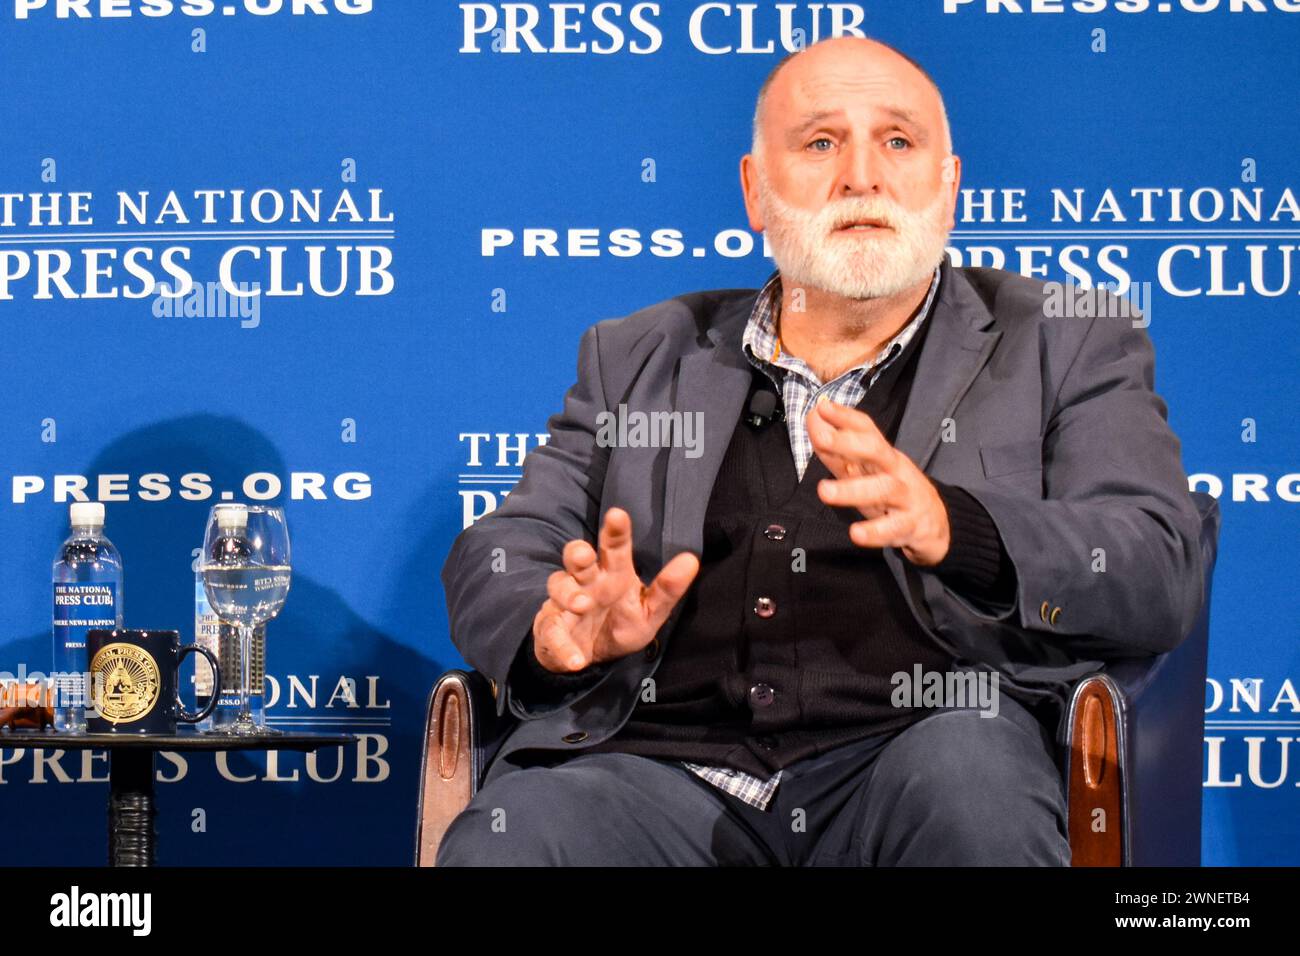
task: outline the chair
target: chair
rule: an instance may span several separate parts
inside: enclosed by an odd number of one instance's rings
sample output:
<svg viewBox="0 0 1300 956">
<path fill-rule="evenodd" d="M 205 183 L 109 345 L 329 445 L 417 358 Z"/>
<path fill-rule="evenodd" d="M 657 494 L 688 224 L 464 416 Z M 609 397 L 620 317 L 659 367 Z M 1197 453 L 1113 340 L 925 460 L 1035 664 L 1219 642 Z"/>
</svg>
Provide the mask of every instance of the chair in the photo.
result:
<svg viewBox="0 0 1300 956">
<path fill-rule="evenodd" d="M 1218 500 L 1204 493 L 1192 492 L 1201 520 L 1200 544 L 1205 574 L 1205 601 L 1192 631 L 1175 649 L 1162 655 L 1118 661 L 1076 682 L 1068 705 L 1063 768 L 1073 866 L 1199 866 L 1201 841 L 1203 707 L 1209 632 L 1210 596 L 1221 517 Z M 474 796 L 491 760 L 518 719 L 508 711 L 498 716 L 495 709 L 496 684 L 475 670 L 451 669 L 441 676 L 432 690 L 427 717 L 416 835 L 416 866 L 432 866 L 444 832 Z"/>
</svg>

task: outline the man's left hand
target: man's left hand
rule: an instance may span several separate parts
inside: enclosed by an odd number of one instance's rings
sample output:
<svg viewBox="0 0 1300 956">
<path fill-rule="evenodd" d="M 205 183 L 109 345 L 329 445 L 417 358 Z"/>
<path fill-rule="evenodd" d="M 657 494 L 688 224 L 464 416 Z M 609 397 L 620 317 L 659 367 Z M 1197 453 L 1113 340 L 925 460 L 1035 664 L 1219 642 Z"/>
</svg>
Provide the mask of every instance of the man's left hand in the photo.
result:
<svg viewBox="0 0 1300 956">
<path fill-rule="evenodd" d="M 947 510 L 935 486 L 907 455 L 893 447 L 880 431 L 870 416 L 859 410 L 824 399 L 813 406 L 805 419 L 813 449 L 835 478 L 818 482 L 819 499 L 835 507 L 855 507 L 868 519 L 850 524 L 850 539 L 859 547 L 896 547 L 915 565 L 932 566 L 942 562 L 950 547 L 950 532 Z"/>
</svg>

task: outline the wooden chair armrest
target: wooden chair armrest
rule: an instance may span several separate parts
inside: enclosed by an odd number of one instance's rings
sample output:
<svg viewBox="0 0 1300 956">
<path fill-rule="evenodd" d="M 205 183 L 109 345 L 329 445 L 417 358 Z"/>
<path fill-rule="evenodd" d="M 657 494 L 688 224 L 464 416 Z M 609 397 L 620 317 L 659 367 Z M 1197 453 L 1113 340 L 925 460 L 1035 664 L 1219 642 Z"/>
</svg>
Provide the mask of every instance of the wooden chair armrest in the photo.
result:
<svg viewBox="0 0 1300 956">
<path fill-rule="evenodd" d="M 1115 682 L 1103 673 L 1083 678 L 1074 688 L 1067 719 L 1069 749 L 1066 774 L 1069 837 L 1073 867 L 1119 867 L 1126 862 L 1127 828 L 1122 760 L 1124 727 L 1122 694 Z"/>
<path fill-rule="evenodd" d="M 437 850 L 446 831 L 476 793 L 480 768 L 476 751 L 476 726 L 473 700 L 475 676 L 459 670 L 452 670 L 444 674 L 436 683 L 431 693 L 427 716 L 423 751 L 416 846 L 416 866 L 434 866 Z M 496 686 L 490 683 L 491 691 L 495 696 Z"/>
</svg>

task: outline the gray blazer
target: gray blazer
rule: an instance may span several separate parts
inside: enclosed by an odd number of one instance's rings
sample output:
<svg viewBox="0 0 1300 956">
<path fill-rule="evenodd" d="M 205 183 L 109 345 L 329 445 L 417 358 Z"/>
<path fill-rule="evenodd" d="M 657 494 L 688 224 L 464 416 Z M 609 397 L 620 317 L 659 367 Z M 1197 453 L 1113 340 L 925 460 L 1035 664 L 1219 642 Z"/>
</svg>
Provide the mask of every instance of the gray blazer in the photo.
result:
<svg viewBox="0 0 1300 956">
<path fill-rule="evenodd" d="M 1190 631 L 1203 600 L 1198 518 L 1163 401 L 1154 391 L 1154 352 L 1142 322 L 1131 317 L 1048 317 L 1044 284 L 1004 270 L 951 268 L 945 259 L 937 299 L 895 445 L 934 478 L 965 488 L 987 508 L 999 531 L 1018 578 L 1016 605 L 999 609 L 974 605 L 891 547 L 883 555 L 916 620 L 955 659 L 997 669 L 1004 689 L 1032 702 L 1065 700 L 1071 683 L 1110 660 L 1169 651 Z M 472 666 L 496 682 L 498 714 L 508 706 L 522 720 L 503 742 L 484 783 L 490 782 L 507 754 L 524 749 L 576 751 L 612 736 L 630 716 L 642 685 L 669 650 L 676 611 L 660 632 L 660 654 L 635 653 L 615 662 L 601 682 L 529 710 L 511 695 L 506 678 L 569 539 L 594 540 L 605 510 L 617 505 L 631 514 L 636 569 L 646 582 L 682 549 L 701 554 L 703 520 L 713 484 L 748 392 L 752 372 L 740 342 L 758 290 L 710 290 L 682 295 L 587 329 L 581 339 L 577 380 L 548 424 L 550 442 L 527 455 L 521 480 L 499 507 L 457 536 L 442 572 L 454 644 Z M 599 414 L 626 410 L 702 412 L 703 440 L 699 447 L 612 447 L 598 439 Z M 1096 290 L 1091 300 L 1119 313 L 1115 296 Z"/>
</svg>

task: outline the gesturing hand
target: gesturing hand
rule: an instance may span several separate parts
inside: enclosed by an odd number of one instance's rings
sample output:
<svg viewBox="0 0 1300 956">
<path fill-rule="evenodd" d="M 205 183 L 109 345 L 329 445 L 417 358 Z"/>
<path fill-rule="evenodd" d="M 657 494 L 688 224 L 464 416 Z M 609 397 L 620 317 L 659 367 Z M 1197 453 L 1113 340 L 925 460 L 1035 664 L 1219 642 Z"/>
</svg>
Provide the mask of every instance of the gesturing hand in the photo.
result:
<svg viewBox="0 0 1300 956">
<path fill-rule="evenodd" d="M 808 434 L 815 451 L 835 478 L 818 483 L 819 498 L 828 504 L 841 507 L 855 507 L 868 519 L 850 524 L 850 538 L 858 547 L 897 547 L 913 565 L 934 566 L 944 560 L 950 545 L 950 528 L 946 508 L 935 486 L 907 455 L 890 444 L 867 413 L 828 400 L 816 404 L 807 415 Z"/>
<path fill-rule="evenodd" d="M 598 536 L 599 555 L 586 540 L 576 539 L 565 544 L 562 556 L 564 570 L 554 572 L 547 581 L 548 597 L 535 616 L 532 629 L 536 656 L 543 666 L 554 672 L 573 672 L 638 651 L 650 642 L 694 580 L 700 561 L 688 551 L 677 555 L 663 567 L 648 587 L 643 585 L 634 568 L 630 516 L 620 508 L 608 510 Z"/>
</svg>

